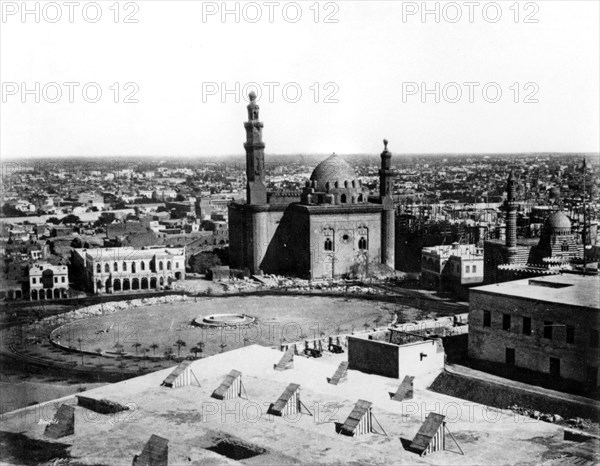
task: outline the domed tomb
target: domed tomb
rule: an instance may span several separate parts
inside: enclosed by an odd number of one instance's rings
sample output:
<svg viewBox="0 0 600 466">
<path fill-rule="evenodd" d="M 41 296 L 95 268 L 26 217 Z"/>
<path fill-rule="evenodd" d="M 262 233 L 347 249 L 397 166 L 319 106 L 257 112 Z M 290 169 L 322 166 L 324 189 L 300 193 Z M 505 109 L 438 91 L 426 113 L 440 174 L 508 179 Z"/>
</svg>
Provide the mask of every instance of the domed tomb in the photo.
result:
<svg viewBox="0 0 600 466">
<path fill-rule="evenodd" d="M 310 204 L 353 204 L 367 202 L 367 192 L 363 190 L 361 183 L 357 178 L 355 170 L 341 157 L 334 153 L 315 168 L 306 184 L 302 197 L 302 202 Z"/>
<path fill-rule="evenodd" d="M 551 214 L 547 219 L 545 223 L 545 229 L 547 234 L 558 235 L 571 234 L 571 222 L 567 216 L 561 211 L 556 212 Z"/>
</svg>

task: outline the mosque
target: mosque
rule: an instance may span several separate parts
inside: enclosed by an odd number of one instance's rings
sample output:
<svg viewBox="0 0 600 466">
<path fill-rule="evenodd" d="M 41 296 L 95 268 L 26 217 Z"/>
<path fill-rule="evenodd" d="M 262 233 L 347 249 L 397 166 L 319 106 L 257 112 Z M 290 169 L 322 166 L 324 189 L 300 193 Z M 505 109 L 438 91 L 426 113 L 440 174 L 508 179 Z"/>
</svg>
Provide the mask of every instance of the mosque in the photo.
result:
<svg viewBox="0 0 600 466">
<path fill-rule="evenodd" d="M 342 157 L 334 154 L 317 166 L 301 192 L 284 195 L 268 192 L 265 183 L 264 143 L 262 139 L 263 124 L 259 119 L 259 109 L 255 95 L 252 91 L 249 95 L 248 121 L 244 123 L 247 137 L 245 145 L 247 181 L 246 202 L 229 204 L 230 266 L 237 269 L 248 269 L 252 274 L 271 273 L 288 275 L 311 279 L 328 279 L 356 275 L 367 276 L 384 272 L 393 272 L 395 260 L 394 208 L 392 194 L 394 172 L 391 167 L 391 154 L 384 139 L 384 150 L 381 155 L 380 191 L 378 196 L 370 196 L 367 189 L 363 187 L 354 170 Z"/>
<path fill-rule="evenodd" d="M 565 270 L 571 270 L 576 262 L 582 259 L 584 254 L 584 245 L 578 238 L 567 215 L 558 208 L 546 218 L 539 238 L 517 238 L 517 181 L 512 171 L 507 180 L 506 221 L 506 241 L 490 240 L 484 242 L 484 283 L 488 284 L 508 281 L 544 275 L 558 274 Z"/>
</svg>

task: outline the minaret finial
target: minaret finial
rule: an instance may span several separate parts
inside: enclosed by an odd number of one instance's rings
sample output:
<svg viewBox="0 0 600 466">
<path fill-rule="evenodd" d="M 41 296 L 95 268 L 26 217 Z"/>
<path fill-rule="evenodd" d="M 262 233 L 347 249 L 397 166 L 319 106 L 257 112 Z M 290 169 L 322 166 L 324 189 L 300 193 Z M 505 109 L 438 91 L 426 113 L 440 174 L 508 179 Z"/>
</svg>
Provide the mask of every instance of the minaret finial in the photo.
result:
<svg viewBox="0 0 600 466">
<path fill-rule="evenodd" d="M 250 90 L 249 97 L 250 101 L 253 102 L 255 101 L 257 96 L 256 97 L 256 93 L 252 90 L 251 92 Z"/>
<path fill-rule="evenodd" d="M 388 141 L 387 139 L 383 139 L 384 146 L 384 150 L 387 151 Z"/>
</svg>

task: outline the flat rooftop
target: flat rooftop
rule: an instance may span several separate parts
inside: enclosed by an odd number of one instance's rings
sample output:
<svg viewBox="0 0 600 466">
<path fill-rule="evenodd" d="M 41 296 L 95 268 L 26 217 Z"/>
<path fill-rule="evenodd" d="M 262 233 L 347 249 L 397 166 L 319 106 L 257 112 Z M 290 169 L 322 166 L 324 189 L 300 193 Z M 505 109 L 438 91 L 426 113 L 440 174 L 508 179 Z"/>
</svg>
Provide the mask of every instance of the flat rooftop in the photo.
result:
<svg viewBox="0 0 600 466">
<path fill-rule="evenodd" d="M 326 378 L 333 375 L 341 359 L 323 358 L 318 360 L 295 356 L 294 368 L 279 372 L 272 369 L 284 353 L 273 349 L 253 345 L 195 361 L 190 366 L 201 384 L 175 388 L 160 387 L 161 382 L 172 372 L 172 368 L 80 393 L 85 396 L 109 400 L 130 406 L 132 410 L 116 414 L 101 415 L 81 407 L 75 407 L 75 434 L 55 440 L 42 436 L 47 422 L 52 420 L 61 402 L 74 403 L 74 396 L 3 415 L 3 435 L 32 443 L 31 454 L 39 455 L 51 446 L 63 446 L 62 454 L 53 453 L 52 458 L 70 457 L 77 464 L 100 465 L 130 465 L 134 455 L 138 454 L 153 433 L 169 440 L 169 465 L 240 464 L 210 449 L 223 438 L 254 447 L 263 453 L 241 461 L 245 464 L 416 464 L 538 464 L 545 458 L 556 458 L 573 442 L 563 442 L 563 429 L 555 425 L 522 417 L 506 410 L 500 410 L 432 392 L 415 385 L 414 399 L 404 402 L 392 401 L 389 394 L 397 390 L 401 381 L 349 370 L 347 381 L 336 386 L 327 383 Z M 430 411 L 447 415 L 448 427 L 461 446 L 464 457 L 447 437 L 448 450 L 433 453 L 422 458 L 402 446 L 412 441 Z M 344 422 L 360 398 L 373 403 L 373 414 L 388 435 L 369 434 L 353 438 L 336 434 L 334 422 Z M 284 418 L 267 415 L 269 404 L 275 402 L 290 383 L 300 384 L 300 400 L 315 414 Z M 217 400 L 209 397 L 232 369 L 240 370 L 248 399 Z M 13 464 L 32 464 L 14 456 L 17 448 L 9 449 L 2 459 Z"/>
<path fill-rule="evenodd" d="M 543 276 L 500 283 L 471 288 L 470 292 L 475 293 L 479 292 L 501 296 L 522 298 L 532 300 L 598 309 L 600 310 L 600 275 L 582 275 L 565 273 L 555 275 Z"/>
</svg>

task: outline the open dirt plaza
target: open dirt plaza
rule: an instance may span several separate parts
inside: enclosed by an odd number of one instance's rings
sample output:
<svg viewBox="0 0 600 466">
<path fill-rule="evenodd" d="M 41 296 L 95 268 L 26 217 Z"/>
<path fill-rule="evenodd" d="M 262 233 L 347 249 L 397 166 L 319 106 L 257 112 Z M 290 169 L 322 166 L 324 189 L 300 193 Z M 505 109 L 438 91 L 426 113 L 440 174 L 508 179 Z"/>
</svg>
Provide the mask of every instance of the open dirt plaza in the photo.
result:
<svg viewBox="0 0 600 466">
<path fill-rule="evenodd" d="M 111 314 L 76 320 L 64 326 L 61 332 L 61 342 L 93 353 L 98 348 L 104 351 L 114 351 L 117 343 L 123 345 L 123 351 L 133 354 L 153 344 L 159 345 L 149 355 L 162 355 L 166 349 L 172 349 L 177 354 L 176 341 L 181 340 L 187 344 L 181 348 L 181 356 L 190 355 L 190 350 L 199 342 L 204 343 L 202 355 L 206 356 L 252 344 L 267 346 L 278 346 L 284 342 L 292 342 L 342 333 L 360 332 L 368 328 L 387 325 L 392 321 L 394 311 L 402 311 L 402 319 L 413 320 L 420 311 L 390 303 L 358 299 L 311 296 L 237 296 L 190 299 L 185 302 L 177 302 L 138 307 Z M 231 314 L 246 314 L 256 319 L 256 325 L 243 328 L 203 328 L 193 325 L 192 321 L 216 314 Z M 135 343 L 142 345 L 136 350 Z"/>
<path fill-rule="evenodd" d="M 327 383 L 342 358 L 318 360 L 295 357 L 293 368 L 280 372 L 273 369 L 283 353 L 257 344 L 191 362 L 191 370 L 200 383 L 176 388 L 162 387 L 161 382 L 172 372 L 172 368 L 81 393 L 96 399 L 106 399 L 128 406 L 133 410 L 103 416 L 80 406 L 75 408 L 75 433 L 54 441 L 42 435 L 61 403 L 77 404 L 72 396 L 4 415 L 2 447 L 8 464 L 42 464 L 61 457 L 70 461 L 59 464 L 104 465 L 130 465 L 134 455 L 139 454 L 152 433 L 168 439 L 169 465 L 239 464 L 235 457 L 244 464 L 276 465 L 297 463 L 356 464 L 557 464 L 593 464 L 591 453 L 574 453 L 580 444 L 563 440 L 563 429 L 554 425 L 428 391 L 416 385 L 413 400 L 401 402 L 391 400 L 389 394 L 398 388 L 399 380 L 349 371 L 347 381 L 336 386 Z M 447 425 L 463 452 L 446 436 L 447 449 L 421 457 L 405 448 L 414 437 L 430 411 L 446 415 Z M 343 423 L 359 398 L 373 403 L 373 416 L 380 423 L 372 426 L 380 432 L 351 437 L 336 434 L 335 422 Z M 290 382 L 300 384 L 301 401 L 313 414 L 293 414 L 286 418 L 267 415 L 268 406 L 277 400 Z M 210 396 L 232 369 L 240 370 L 247 397 L 220 401 Z M 14 447 L 15 442 L 32 447 L 28 449 Z"/>
</svg>

